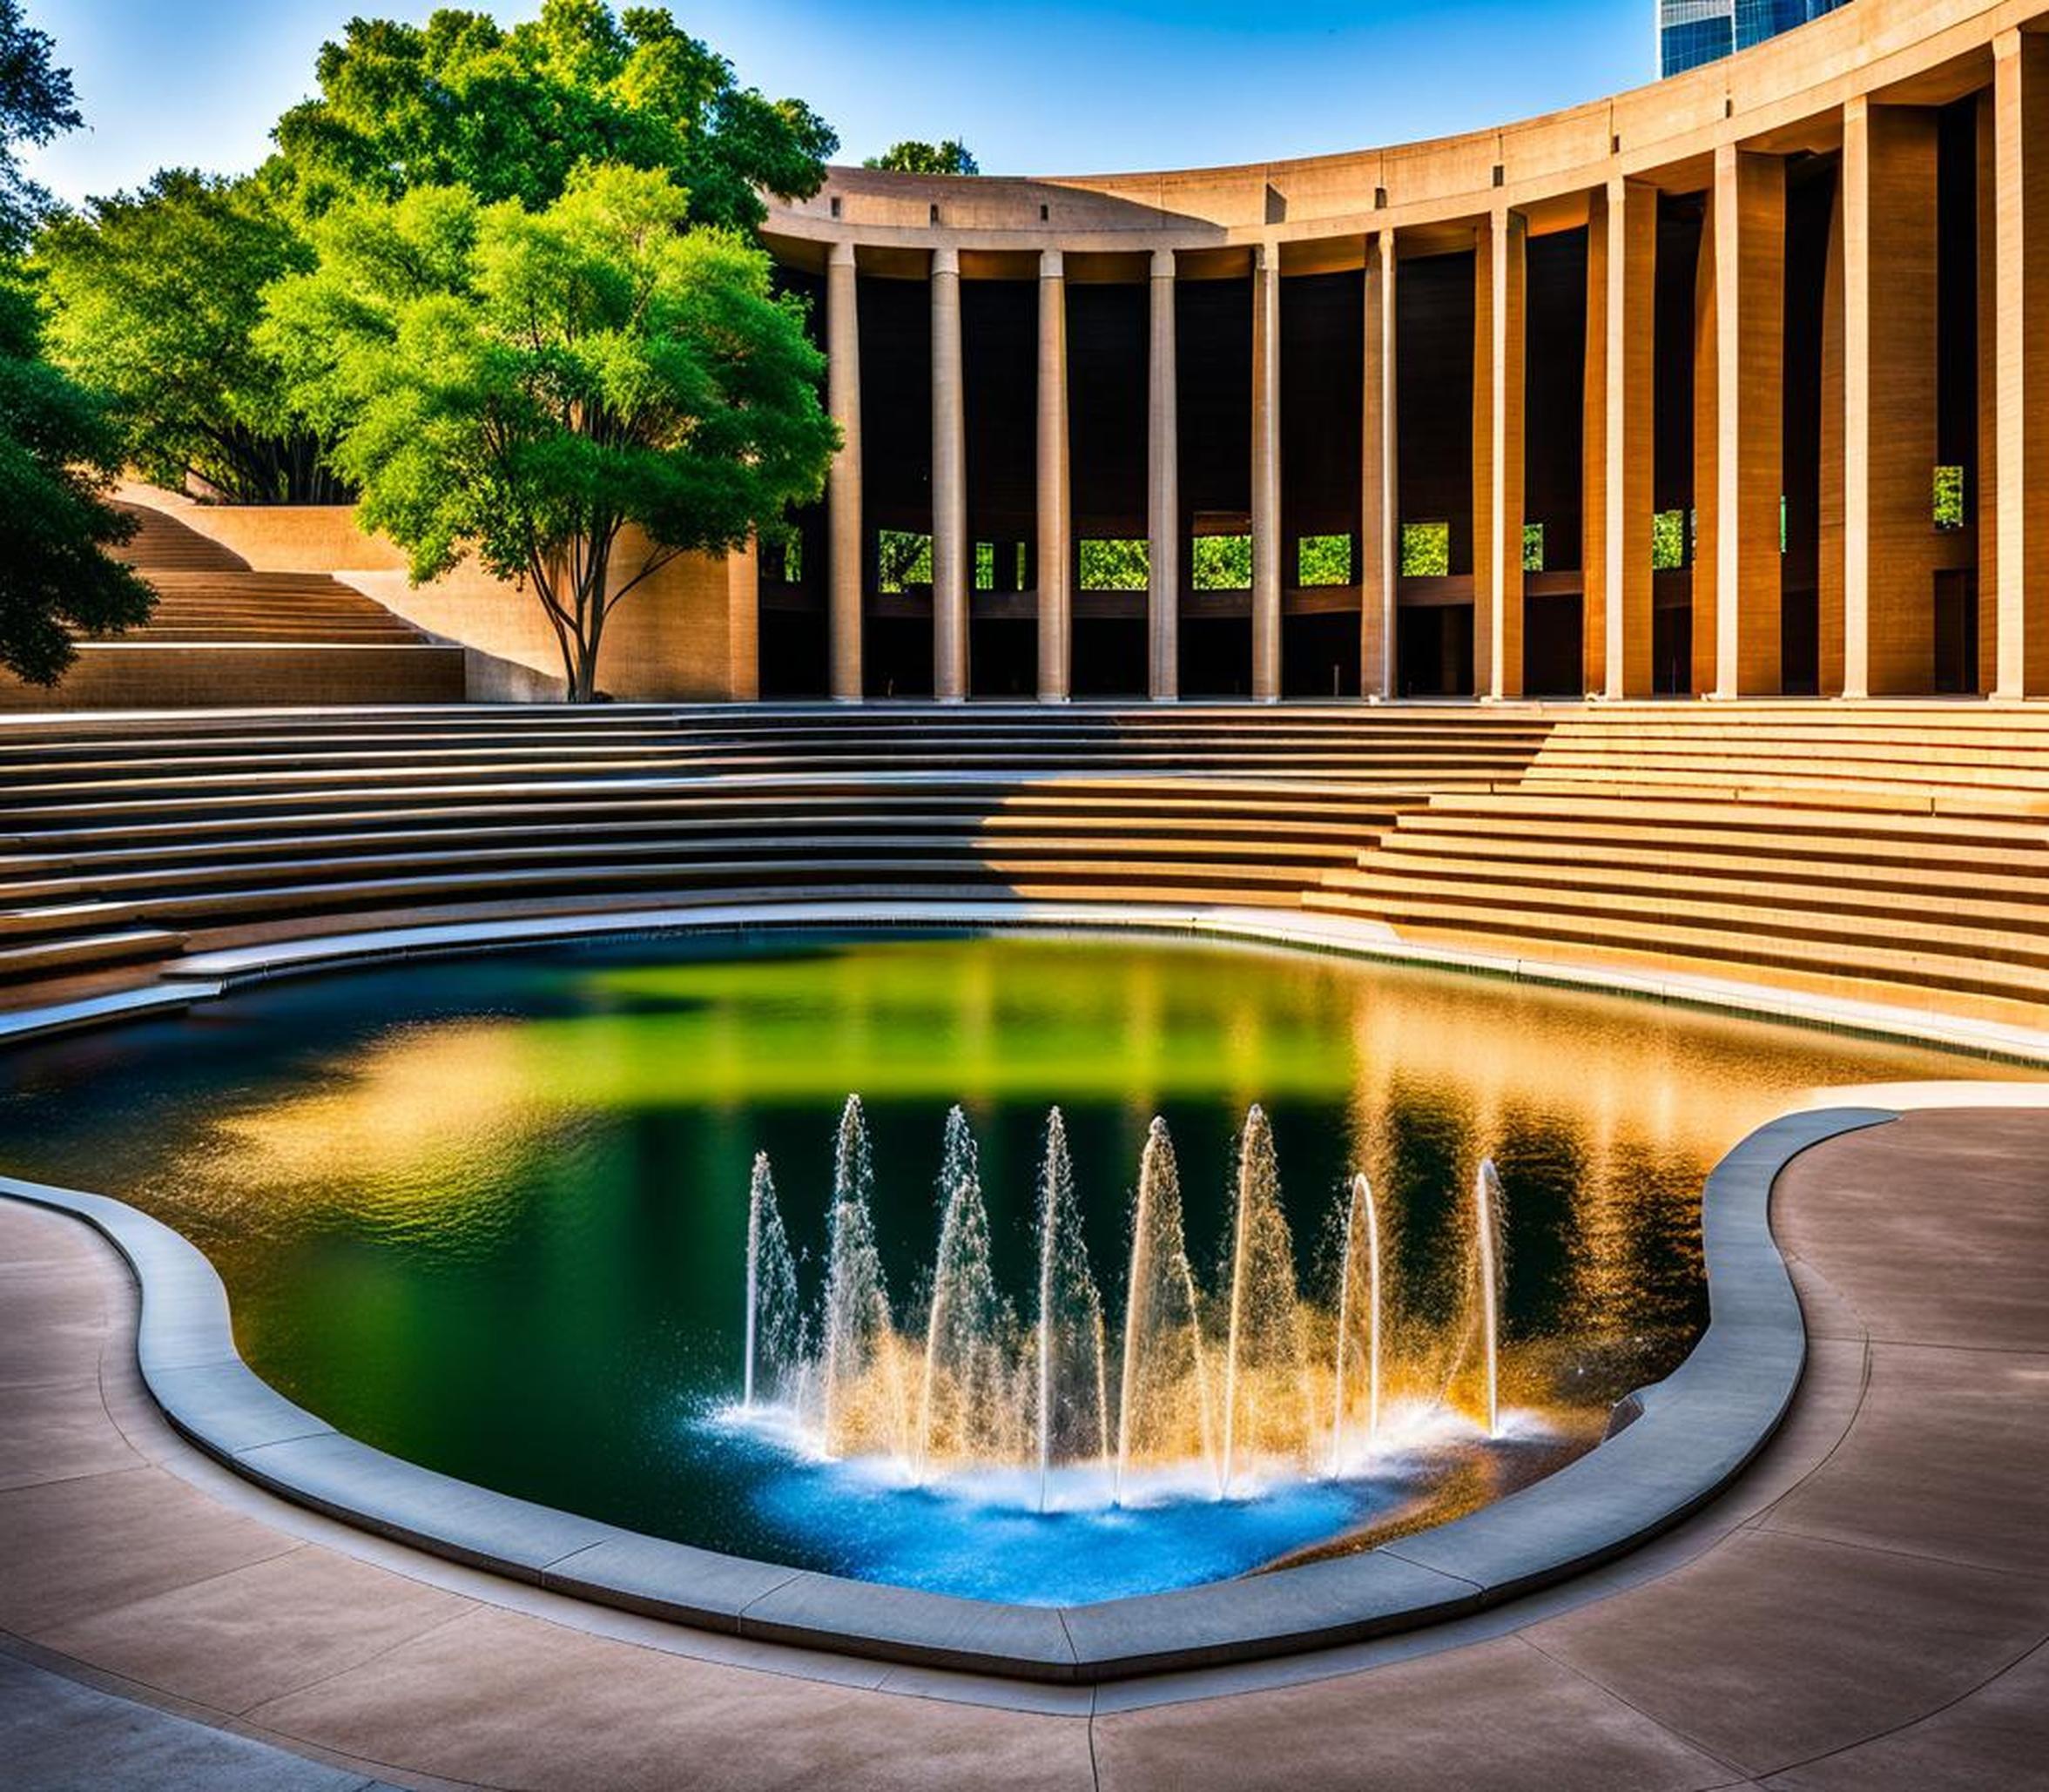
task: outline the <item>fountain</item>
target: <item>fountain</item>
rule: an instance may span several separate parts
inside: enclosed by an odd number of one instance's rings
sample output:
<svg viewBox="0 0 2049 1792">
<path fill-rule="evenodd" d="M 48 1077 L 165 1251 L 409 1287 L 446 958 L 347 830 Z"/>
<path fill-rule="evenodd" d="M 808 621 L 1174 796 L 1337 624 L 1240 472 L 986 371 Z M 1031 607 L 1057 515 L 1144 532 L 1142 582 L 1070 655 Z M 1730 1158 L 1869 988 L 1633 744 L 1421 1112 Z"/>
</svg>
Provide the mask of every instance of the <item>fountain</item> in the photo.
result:
<svg viewBox="0 0 2049 1792">
<path fill-rule="evenodd" d="M 990 1261 L 990 1228 L 981 1189 L 977 1149 L 963 1110 L 957 1105 L 948 1114 L 939 1188 L 942 1213 L 937 1259 L 934 1267 L 920 1386 L 916 1467 L 920 1480 L 927 1478 L 936 1446 L 948 1459 L 973 1461 L 1009 1452 L 1008 1401 L 1004 1397 L 1009 1361 L 1008 1334 L 1015 1329 L 1008 1305 L 998 1295 Z"/>
<path fill-rule="evenodd" d="M 766 1384 L 772 1398 L 785 1398 L 803 1359 L 803 1338 L 795 1263 L 776 1197 L 770 1162 L 765 1153 L 758 1153 L 752 1167 L 748 1209 L 744 1392 L 743 1408 L 752 1411 L 759 1387 Z"/>
<path fill-rule="evenodd" d="M 858 1095 L 850 1095 L 843 1109 L 836 1146 L 833 1195 L 822 1318 L 819 1432 L 821 1447 L 828 1456 L 880 1447 L 901 1455 L 907 1430 L 901 1364 L 872 1219 L 873 1168 L 864 1113 Z"/>
<path fill-rule="evenodd" d="M 1366 1445 L 1370 1452 L 1377 1439 L 1379 1425 L 1381 1384 L 1382 1290 L 1378 1215 L 1369 1179 L 1362 1173 L 1354 1177 L 1345 1208 L 1339 1256 L 1338 1301 L 1335 1341 L 1330 1473 L 1339 1473 L 1343 1463 L 1347 1416 L 1347 1369 L 1355 1351 L 1354 1332 L 1364 1312 L 1367 1370 Z"/>
<path fill-rule="evenodd" d="M 1187 1496 L 1191 1469 L 1210 1498 L 1224 1499 L 1321 1472 L 1341 1479 L 1364 1472 L 1351 1443 L 1362 1428 L 1368 1459 L 1382 1441 L 1385 1375 L 1383 1249 L 1378 1210 L 1369 1179 L 1355 1176 L 1331 1218 L 1338 1259 L 1334 1314 L 1303 1300 L 1269 1118 L 1254 1105 L 1239 1137 L 1230 1219 L 1212 1293 L 1206 1295 L 1190 1257 L 1176 1152 L 1163 1120 L 1150 1122 L 1132 1203 L 1122 1337 L 1113 1356 L 1102 1297 L 1089 1263 L 1064 1117 L 1055 1108 L 1048 1118 L 1035 1213 L 1036 1290 L 1029 1328 L 999 1288 L 975 1140 L 961 1108 L 949 1111 L 936 1194 L 939 1236 L 916 1343 L 899 1331 L 887 1292 L 873 1223 L 874 1168 L 862 1105 L 850 1095 L 839 1124 L 825 1281 L 814 1325 L 802 1323 L 796 1270 L 766 1155 L 756 1157 L 749 1193 L 743 1415 L 775 1411 L 829 1459 L 859 1456 L 892 1463 L 919 1486 L 959 1473 L 1035 1468 L 1036 1508 L 1048 1511 L 1063 1470 L 1094 1468 L 1113 1507 Z M 1484 1354 L 1486 1436 L 1499 1438 L 1503 1197 L 1494 1163 L 1482 1161 L 1473 1185 L 1473 1268 L 1456 1335 L 1465 1340 L 1435 1400 L 1402 1398 L 1405 1439 L 1419 1413 L 1441 1428 L 1456 1411 L 1452 1394 L 1477 1345 Z"/>
<path fill-rule="evenodd" d="M 1476 1174 L 1474 1192 L 1477 1254 L 1485 1360 L 1487 1434 L 1491 1439 L 1500 1436 L 1499 1365 L 1499 1316 L 1502 1262 L 1500 1228 L 1503 1203 L 1499 1176 L 1492 1158 L 1483 1158 Z"/>
<path fill-rule="evenodd" d="M 1112 1466 L 1103 1306 L 1087 1256 L 1064 1118 L 1057 1106 L 1049 1113 L 1039 1189 L 1037 1315 L 1035 1331 L 1036 1378 L 1035 1411 L 1041 1511 L 1055 1465 L 1092 1459 Z"/>
<path fill-rule="evenodd" d="M 1190 1453 L 1187 1414 L 1192 1403 L 1202 1458 L 1216 1473 L 1210 1390 L 1202 1331 L 1201 1304 L 1186 1247 L 1176 1161 L 1164 1121 L 1154 1119 L 1143 1153 L 1133 1215 L 1112 1502 L 1122 1503 L 1134 1464 L 1184 1461 Z"/>
<path fill-rule="evenodd" d="M 1240 1465 L 1240 1451 L 1283 1458 L 1297 1454 L 1309 1437 L 1308 1361 L 1295 1273 L 1292 1237 L 1280 1204 L 1278 1175 L 1271 1129 L 1262 1108 L 1252 1106 L 1241 1136 L 1230 1258 L 1224 1273 L 1229 1290 L 1225 1353 L 1221 1486 L 1228 1494 Z"/>
</svg>

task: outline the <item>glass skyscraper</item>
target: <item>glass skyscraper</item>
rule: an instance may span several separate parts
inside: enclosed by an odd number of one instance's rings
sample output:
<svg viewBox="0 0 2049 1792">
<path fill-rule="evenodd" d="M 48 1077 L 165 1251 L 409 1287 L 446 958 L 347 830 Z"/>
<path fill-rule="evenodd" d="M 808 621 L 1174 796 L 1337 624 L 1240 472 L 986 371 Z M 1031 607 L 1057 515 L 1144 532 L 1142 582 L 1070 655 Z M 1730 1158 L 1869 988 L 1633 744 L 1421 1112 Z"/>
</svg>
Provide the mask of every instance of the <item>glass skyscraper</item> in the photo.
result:
<svg viewBox="0 0 2049 1792">
<path fill-rule="evenodd" d="M 1661 72 L 1668 76 L 1723 57 L 1835 10 L 1847 0 L 1658 0 Z"/>
</svg>

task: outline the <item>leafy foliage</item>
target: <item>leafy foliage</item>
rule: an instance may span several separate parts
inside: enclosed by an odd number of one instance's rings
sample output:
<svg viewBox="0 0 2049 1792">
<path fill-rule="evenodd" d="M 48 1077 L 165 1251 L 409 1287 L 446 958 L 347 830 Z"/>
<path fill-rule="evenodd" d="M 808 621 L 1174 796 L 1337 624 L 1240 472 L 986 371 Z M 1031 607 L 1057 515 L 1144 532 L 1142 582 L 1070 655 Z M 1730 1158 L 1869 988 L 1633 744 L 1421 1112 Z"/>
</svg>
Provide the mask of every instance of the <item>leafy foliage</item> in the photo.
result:
<svg viewBox="0 0 2049 1792">
<path fill-rule="evenodd" d="M 78 128 L 83 121 L 75 104 L 70 71 L 54 66 L 51 58 L 54 45 L 49 36 L 27 25 L 19 0 L 0 0 L 0 254 L 17 253 L 51 204 L 47 192 L 22 172 L 16 152 L 18 145 L 44 145 L 61 133 Z"/>
<path fill-rule="evenodd" d="M 1680 570 L 1688 564 L 1689 513 L 1682 509 L 1657 512 L 1653 516 L 1652 561 L 1654 571 Z"/>
<path fill-rule="evenodd" d="M 1400 530 L 1399 576 L 1405 577 L 1446 576 L 1450 575 L 1450 527 L 1448 522 L 1405 522 Z"/>
<path fill-rule="evenodd" d="M 929 588 L 934 583 L 933 540 L 931 534 L 884 529 L 877 530 L 877 589 L 886 594 L 900 594 L 915 587 Z"/>
<path fill-rule="evenodd" d="M 1244 590 L 1252 586 L 1252 538 L 1250 534 L 1196 536 L 1190 543 L 1190 575 L 1191 589 L 1201 590 Z"/>
<path fill-rule="evenodd" d="M 321 94 L 286 111 L 275 131 L 284 165 L 280 173 L 313 214 L 355 193 L 390 199 L 414 187 L 464 185 L 486 204 L 513 199 L 536 209 L 561 198 L 580 163 L 606 163 L 670 172 L 688 194 L 693 222 L 753 230 L 766 216 L 757 189 L 790 199 L 814 193 L 838 140 L 827 125 L 799 101 L 772 100 L 738 84 L 730 63 L 679 29 L 666 9 L 630 8 L 616 16 L 603 0 L 547 0 L 538 20 L 504 29 L 482 12 L 441 9 L 420 26 L 388 19 L 352 19 L 341 42 L 323 45 L 316 65 Z"/>
<path fill-rule="evenodd" d="M 111 396 L 129 432 L 131 456 L 149 478 L 178 489 L 195 477 L 233 502 L 335 502 L 346 495 L 319 464 L 320 441 L 289 414 L 278 367 L 250 339 L 262 315 L 262 294 L 273 280 L 313 267 L 312 248 L 257 181 L 226 181 L 190 171 L 168 170 L 138 192 L 93 200 L 90 215 L 59 218 L 44 232 L 36 247 L 51 313 L 50 344 L 55 360 L 83 381 Z"/>
<path fill-rule="evenodd" d="M 867 168 L 915 174 L 973 176 L 981 172 L 974 157 L 962 140 L 948 138 L 937 145 L 911 138 L 896 143 L 879 156 L 866 158 L 862 165 Z"/>
<path fill-rule="evenodd" d="M 1349 585 L 1354 579 L 1352 539 L 1349 534 L 1304 536 L 1298 539 L 1297 548 L 1297 583 L 1303 588 Z"/>
<path fill-rule="evenodd" d="M 406 548 L 415 581 L 436 577 L 472 551 L 490 573 L 529 583 L 554 627 L 573 697 L 592 697 L 604 620 L 625 595 L 682 552 L 731 550 L 819 494 L 838 436 L 818 397 L 824 358 L 806 340 L 801 300 L 772 294 L 767 257 L 732 231 L 684 228 L 687 200 L 664 174 L 606 166 L 573 173 L 560 200 L 535 212 L 511 199 L 486 206 L 464 187 L 420 187 L 391 202 L 361 199 L 338 205 L 313 228 L 319 267 L 273 287 L 259 343 L 286 367 L 295 403 L 334 444 L 332 461 L 362 492 L 359 520 Z M 647 550 L 614 577 L 613 557 L 630 523 L 645 534 Z"/>
<path fill-rule="evenodd" d="M 111 633 L 145 620 L 156 599 L 150 587 L 105 551 L 128 539 L 134 524 L 103 501 L 121 461 L 121 441 L 101 402 L 39 357 L 35 301 L 17 273 L 0 274 L 0 665 L 29 683 L 53 684 L 77 657 L 70 630 Z"/>
<path fill-rule="evenodd" d="M 1150 543 L 1144 538 L 1090 538 L 1078 542 L 1079 587 L 1084 590 L 1146 589 L 1150 581 Z"/>
</svg>

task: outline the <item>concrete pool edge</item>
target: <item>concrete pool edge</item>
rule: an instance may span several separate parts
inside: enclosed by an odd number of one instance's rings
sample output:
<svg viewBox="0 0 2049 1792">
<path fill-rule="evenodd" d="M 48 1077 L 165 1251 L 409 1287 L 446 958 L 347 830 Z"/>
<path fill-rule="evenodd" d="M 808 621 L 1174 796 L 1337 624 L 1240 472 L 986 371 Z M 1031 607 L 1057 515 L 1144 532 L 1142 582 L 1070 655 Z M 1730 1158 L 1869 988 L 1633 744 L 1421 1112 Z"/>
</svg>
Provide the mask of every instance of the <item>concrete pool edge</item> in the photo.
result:
<svg viewBox="0 0 2049 1792">
<path fill-rule="evenodd" d="M 1222 1665 L 1353 1643 L 1484 1609 L 1599 1566 L 1678 1523 L 1729 1485 L 1776 1430 L 1801 1377 L 1806 1336 L 1789 1275 L 1769 1228 L 1769 1190 L 1783 1166 L 1815 1143 L 1894 1118 L 1893 1109 L 1868 1106 L 1790 1114 L 1756 1132 L 1716 1165 L 1702 1200 L 1711 1324 L 1679 1371 L 1634 1397 L 1640 1418 L 1562 1472 L 1465 1519 L 1359 1555 L 1174 1592 L 1076 1607 L 1035 1607 L 979 1602 L 775 1566 L 671 1543 L 502 1495 L 376 1452 L 293 1405 L 254 1375 L 234 1349 L 226 1292 L 207 1259 L 177 1231 L 110 1197 L 0 1177 L 0 1193 L 73 1214 L 111 1239 L 143 1289 L 137 1354 L 145 1382 L 172 1425 L 206 1453 L 285 1499 L 451 1560 L 628 1611 L 740 1636 L 939 1668 L 1079 1685 Z M 261 976 L 336 967 L 336 958 L 303 949 L 327 942 L 293 942 L 284 964 L 214 964 L 201 998 Z M 634 933 L 617 915 L 576 934 Z M 1039 913 L 1040 926 L 1076 925 L 1076 918 Z M 542 944 L 530 930 L 505 944 Z"/>
</svg>

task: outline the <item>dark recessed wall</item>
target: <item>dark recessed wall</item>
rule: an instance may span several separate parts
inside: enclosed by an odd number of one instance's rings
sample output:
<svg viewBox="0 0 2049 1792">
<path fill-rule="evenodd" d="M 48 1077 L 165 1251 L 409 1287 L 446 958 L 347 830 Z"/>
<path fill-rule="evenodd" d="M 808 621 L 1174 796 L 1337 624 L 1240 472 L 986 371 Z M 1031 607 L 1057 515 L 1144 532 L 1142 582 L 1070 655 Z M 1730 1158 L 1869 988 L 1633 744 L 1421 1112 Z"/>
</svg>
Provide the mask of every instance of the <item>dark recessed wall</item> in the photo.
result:
<svg viewBox="0 0 2049 1792">
<path fill-rule="evenodd" d="M 1399 461 L 1399 520 L 1404 522 L 1445 522 L 1450 524 L 1450 568 L 1454 576 L 1473 572 L 1472 475 L 1474 329 L 1474 256 L 1468 252 L 1404 260 L 1397 276 L 1397 402 Z"/>
</svg>

